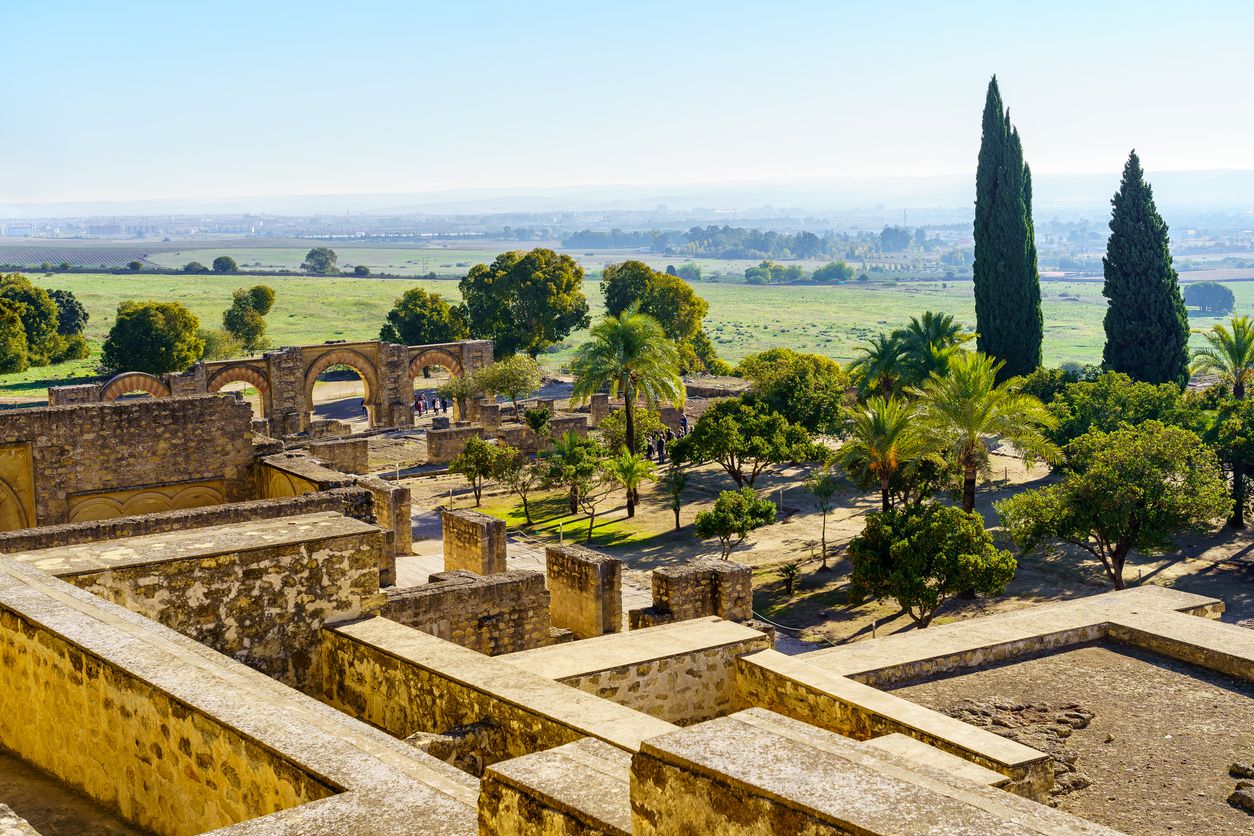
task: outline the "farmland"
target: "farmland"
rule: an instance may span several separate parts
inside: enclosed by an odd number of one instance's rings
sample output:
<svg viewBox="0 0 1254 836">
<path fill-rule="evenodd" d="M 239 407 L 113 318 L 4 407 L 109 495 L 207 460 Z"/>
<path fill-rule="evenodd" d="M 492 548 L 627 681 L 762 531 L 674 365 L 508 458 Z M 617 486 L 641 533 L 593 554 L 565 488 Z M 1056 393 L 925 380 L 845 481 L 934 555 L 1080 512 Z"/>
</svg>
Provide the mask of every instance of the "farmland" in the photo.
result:
<svg viewBox="0 0 1254 836">
<path fill-rule="evenodd" d="M 857 345 L 877 332 L 897 327 L 925 309 L 949 313 L 970 326 L 974 323 L 972 285 L 965 281 L 851 284 L 840 286 L 761 286 L 703 283 L 696 285 L 697 292 L 711 304 L 706 326 L 720 354 L 733 362 L 749 354 L 779 345 L 819 353 L 846 362 L 855 356 Z M 408 280 L 338 277 L 272 276 L 261 279 L 277 289 L 276 305 L 268 317 L 270 340 L 277 346 L 343 339 L 375 338 L 388 309 L 405 288 L 417 285 L 455 302 L 459 297 L 455 280 Z M 234 289 L 253 281 L 245 276 L 166 274 L 32 274 L 33 281 L 46 287 L 72 289 L 92 315 L 86 333 L 96 350 L 111 326 L 117 303 L 127 299 L 176 300 L 188 306 L 206 326 L 217 326 Z M 1046 282 L 1042 284 L 1046 363 L 1099 362 L 1103 337 L 1102 322 L 1105 306 L 1099 282 Z M 7 376 L 0 381 L 0 398 L 42 398 L 45 387 L 91 373 L 91 360 Z M 1254 282 L 1232 282 L 1238 313 L 1254 313 Z M 576 332 L 543 363 L 556 372 L 584 336 Z M 594 316 L 601 312 L 599 285 L 590 279 L 584 286 Z M 1195 316 L 1193 328 L 1206 328 L 1216 319 Z M 471 252 L 462 250 L 454 257 L 463 262 L 470 260 Z"/>
</svg>

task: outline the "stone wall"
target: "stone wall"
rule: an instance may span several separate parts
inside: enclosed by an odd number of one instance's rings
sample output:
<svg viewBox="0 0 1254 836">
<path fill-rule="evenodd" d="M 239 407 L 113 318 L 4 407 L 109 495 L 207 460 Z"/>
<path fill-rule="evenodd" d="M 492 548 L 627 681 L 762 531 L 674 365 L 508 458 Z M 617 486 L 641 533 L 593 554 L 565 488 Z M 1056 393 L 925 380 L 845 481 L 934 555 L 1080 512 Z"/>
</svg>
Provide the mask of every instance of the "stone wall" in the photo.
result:
<svg viewBox="0 0 1254 836">
<path fill-rule="evenodd" d="M 352 474 L 365 474 L 370 472 L 368 454 L 368 438 L 360 436 L 314 442 L 309 445 L 309 451 L 312 456 L 324 462 L 333 469 Z"/>
<path fill-rule="evenodd" d="M 85 590 L 152 619 L 294 687 L 308 688 L 315 677 L 316 646 L 322 626 L 376 614 L 385 602 L 378 588 L 377 570 L 385 536 L 375 527 L 331 512 L 282 519 L 115 540 L 104 551 L 91 544 L 15 554 L 9 558 L 58 576 Z"/>
<path fill-rule="evenodd" d="M 629 613 L 630 627 L 634 629 L 713 615 L 732 621 L 748 621 L 752 619 L 752 600 L 751 571 L 748 567 L 729 561 L 710 558 L 698 558 L 680 566 L 655 569 L 652 575 L 652 607 L 633 610 Z"/>
<path fill-rule="evenodd" d="M 0 658 L 5 659 L 5 675 L 0 678 L 0 741 L 15 754 L 118 812 L 126 820 L 161 834 L 196 834 L 333 795 L 333 788 L 207 714 L 191 708 L 104 658 L 90 654 L 41 624 L 6 606 L 0 588 Z M 9 594 L 21 595 L 19 588 L 8 586 Z"/>
<path fill-rule="evenodd" d="M 443 554 L 445 571 L 464 570 L 480 575 L 488 575 L 506 571 L 506 533 L 504 521 L 481 513 L 469 510 L 445 510 L 442 515 Z"/>
<path fill-rule="evenodd" d="M 463 428 L 433 429 L 427 432 L 428 460 L 430 464 L 447 464 L 463 451 L 466 443 L 471 437 L 484 438 L 484 427 L 461 427 Z"/>
<path fill-rule="evenodd" d="M 546 589 L 544 576 L 536 572 L 517 570 L 483 577 L 467 571 L 456 571 L 433 574 L 427 583 L 419 586 L 387 592 L 387 602 L 381 614 L 386 618 L 490 656 L 547 646 L 557 640 L 565 631 L 554 631 L 549 614 L 550 595 Z"/>
<path fill-rule="evenodd" d="M 552 621 L 555 626 L 568 629 L 580 640 L 622 630 L 621 561 L 579 545 L 546 547 L 546 570 L 551 598 Z"/>
<path fill-rule="evenodd" d="M 28 517 L 35 526 L 71 522 L 73 509 L 92 502 L 91 519 L 127 515 L 126 507 L 168 509 L 255 499 L 250 406 L 215 395 L 180 398 L 144 399 L 11 411 L 0 414 L 0 447 L 11 451 L 8 472 L 0 475 L 15 496 L 32 498 Z M 113 493 L 121 496 L 115 513 L 108 510 Z M 183 485 L 196 490 L 181 491 Z"/>
<path fill-rule="evenodd" d="M 105 542 L 122 538 L 188 530 L 213 526 L 295 516 L 320 512 L 335 512 L 369 523 L 376 523 L 371 492 L 359 487 L 348 487 L 277 499 L 258 500 L 152 514 L 78 523 L 70 523 L 11 532 L 0 532 L 0 554 L 54 548 L 93 542 Z"/>
</svg>

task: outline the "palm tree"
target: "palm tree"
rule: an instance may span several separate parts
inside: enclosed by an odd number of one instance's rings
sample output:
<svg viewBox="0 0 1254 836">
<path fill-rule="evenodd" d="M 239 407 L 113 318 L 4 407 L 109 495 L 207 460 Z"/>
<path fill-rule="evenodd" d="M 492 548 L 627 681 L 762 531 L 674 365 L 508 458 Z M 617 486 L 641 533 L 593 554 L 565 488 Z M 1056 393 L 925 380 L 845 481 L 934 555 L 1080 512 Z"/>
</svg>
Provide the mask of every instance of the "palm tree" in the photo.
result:
<svg viewBox="0 0 1254 836">
<path fill-rule="evenodd" d="M 1239 401 L 1244 399 L 1246 385 L 1254 376 L 1254 325 L 1248 317 L 1241 316 L 1231 319 L 1231 329 L 1220 322 L 1203 334 L 1209 345 L 1195 351 L 1191 371 L 1195 373 L 1216 374 L 1224 384 L 1231 387 L 1234 398 Z M 1238 529 L 1245 527 L 1244 513 L 1246 500 L 1244 465 L 1238 456 L 1232 460 L 1234 509 L 1229 524 Z"/>
<path fill-rule="evenodd" d="M 1254 326 L 1249 317 L 1239 316 L 1231 319 L 1231 329 L 1222 323 L 1213 325 L 1204 335 L 1209 345 L 1194 352 L 1192 371 L 1196 373 L 1216 374 L 1224 384 L 1231 387 L 1234 399 L 1243 400 L 1247 383 L 1254 378 Z"/>
<path fill-rule="evenodd" d="M 962 344 L 971 340 L 974 336 L 955 321 L 953 316 L 926 311 L 921 317 L 912 317 L 908 325 L 893 333 L 902 350 L 905 375 L 912 383 L 917 384 L 925 380 L 934 372 L 943 374 L 951 357 L 959 350 Z"/>
<path fill-rule="evenodd" d="M 963 476 L 962 508 L 969 512 L 974 510 L 977 474 L 986 462 L 988 441 L 995 438 L 1005 439 L 1017 448 L 1029 466 L 1038 458 L 1053 464 L 1061 459 L 1061 451 L 1039 431 L 1054 424 L 1054 419 L 1038 398 L 1018 392 L 1019 382 L 1014 379 L 997 384 L 997 374 L 1004 364 L 980 352 L 959 352 L 952 356 L 945 375 L 934 373 L 913 393 L 917 395 L 921 431 L 942 449 L 948 450 Z"/>
<path fill-rule="evenodd" d="M 861 374 L 864 390 L 868 391 L 878 389 L 884 398 L 892 397 L 905 370 L 903 348 L 896 334 L 880 333 L 857 349 L 862 354 L 855 359 L 851 366 L 852 371 Z"/>
<path fill-rule="evenodd" d="M 629 518 L 634 517 L 635 507 L 638 502 L 638 488 L 643 482 L 656 479 L 656 465 L 643 455 L 631 452 L 624 447 L 618 456 L 607 459 L 604 463 L 604 469 L 611 478 L 625 489 L 627 514 Z"/>
<path fill-rule="evenodd" d="M 629 453 L 636 453 L 634 415 L 635 403 L 639 398 L 652 408 L 665 401 L 682 410 L 685 400 L 685 387 L 679 374 L 680 358 L 675 344 L 667 338 L 661 324 L 652 316 L 640 312 L 635 303 L 618 316 L 606 316 L 591 329 L 589 340 L 579 347 L 571 366 L 574 377 L 572 401 L 585 402 L 591 395 L 608 386 L 610 398 L 622 395 L 624 401 L 626 444 Z"/>
<path fill-rule="evenodd" d="M 881 494 L 881 510 L 887 512 L 892 508 L 891 489 L 892 479 L 905 463 L 917 456 L 923 449 L 922 441 L 915 427 L 915 411 L 913 405 L 904 399 L 873 396 L 866 403 L 863 409 L 855 414 L 851 434 L 837 454 L 837 462 L 856 479 L 865 482 L 878 482 Z"/>
</svg>

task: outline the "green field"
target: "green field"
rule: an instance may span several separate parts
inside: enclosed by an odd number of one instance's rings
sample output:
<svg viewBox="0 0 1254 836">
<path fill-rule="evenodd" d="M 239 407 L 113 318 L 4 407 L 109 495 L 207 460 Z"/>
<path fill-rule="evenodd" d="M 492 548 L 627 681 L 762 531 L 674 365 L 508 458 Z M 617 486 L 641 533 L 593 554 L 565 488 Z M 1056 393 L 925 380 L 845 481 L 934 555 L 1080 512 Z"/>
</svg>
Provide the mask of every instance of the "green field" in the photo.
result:
<svg viewBox="0 0 1254 836">
<path fill-rule="evenodd" d="M 969 326 L 974 324 L 972 285 L 965 280 L 834 286 L 759 286 L 701 283 L 694 287 L 711 305 L 706 325 L 721 355 L 733 363 L 747 354 L 778 346 L 819 353 L 844 361 L 851 360 L 859 343 L 878 332 L 900 326 L 911 316 L 928 309 L 950 313 Z M 277 289 L 276 304 L 267 318 L 270 338 L 274 346 L 375 338 L 389 308 L 404 289 L 418 284 L 455 302 L 459 297 L 455 281 L 300 277 L 267 277 L 260 279 Z M 110 327 L 118 302 L 128 299 L 178 300 L 189 307 L 206 326 L 217 327 L 234 289 L 252 283 L 247 277 L 211 275 L 32 274 L 32 280 L 46 287 L 72 289 L 92 315 L 86 334 L 97 349 Z M 1099 282 L 1043 282 L 1042 287 L 1045 322 L 1045 361 L 1052 365 L 1068 361 L 1098 363 L 1103 339 L 1102 322 L 1105 306 Z M 90 360 L 0 377 L 0 397 L 41 397 L 45 387 L 91 371 Z M 1254 313 L 1254 282 L 1233 282 L 1228 285 L 1237 296 L 1237 313 Z M 557 371 L 584 336 L 576 332 L 558 351 L 544 357 L 544 366 Z M 584 288 L 595 317 L 601 310 L 599 285 L 589 280 Z M 1218 320 L 1195 317 L 1191 326 L 1200 330 Z M 459 251 L 458 260 L 466 261 L 469 251 Z"/>
</svg>

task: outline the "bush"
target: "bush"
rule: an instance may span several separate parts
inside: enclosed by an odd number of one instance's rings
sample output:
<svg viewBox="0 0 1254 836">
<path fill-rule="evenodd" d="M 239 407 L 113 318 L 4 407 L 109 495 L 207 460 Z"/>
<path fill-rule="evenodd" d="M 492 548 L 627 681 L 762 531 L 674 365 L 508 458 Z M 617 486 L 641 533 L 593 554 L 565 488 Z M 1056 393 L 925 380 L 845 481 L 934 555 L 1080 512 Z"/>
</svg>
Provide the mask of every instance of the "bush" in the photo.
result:
<svg viewBox="0 0 1254 836">
<path fill-rule="evenodd" d="M 192 274 L 205 273 L 209 272 L 209 269 L 199 262 L 195 261 L 189 262 L 182 268 L 183 272 Z"/>
<path fill-rule="evenodd" d="M 147 302 L 125 301 L 118 306 L 116 320 L 104 344 L 102 362 L 106 368 L 115 371 L 140 371 L 155 375 L 184 371 L 200 358 L 205 344 L 198 335 L 199 321 L 185 306 L 176 302 Z"/>
<path fill-rule="evenodd" d="M 750 531 L 775 521 L 776 507 L 769 499 L 760 498 L 752 488 L 745 487 L 738 490 L 721 492 L 711 509 L 696 514 L 694 530 L 699 539 L 719 538 L 721 546 L 722 559 L 728 559 L 733 546 L 744 540 Z"/>
<path fill-rule="evenodd" d="M 238 267 L 236 261 L 230 256 L 223 255 L 216 257 L 212 263 L 213 271 L 219 273 L 233 273 L 238 271 Z"/>
<path fill-rule="evenodd" d="M 356 265 L 353 270 L 353 275 L 360 277 L 370 275 L 370 269 L 364 265 Z"/>
</svg>

